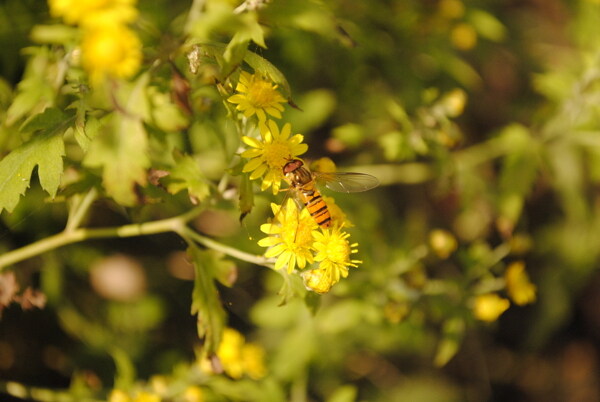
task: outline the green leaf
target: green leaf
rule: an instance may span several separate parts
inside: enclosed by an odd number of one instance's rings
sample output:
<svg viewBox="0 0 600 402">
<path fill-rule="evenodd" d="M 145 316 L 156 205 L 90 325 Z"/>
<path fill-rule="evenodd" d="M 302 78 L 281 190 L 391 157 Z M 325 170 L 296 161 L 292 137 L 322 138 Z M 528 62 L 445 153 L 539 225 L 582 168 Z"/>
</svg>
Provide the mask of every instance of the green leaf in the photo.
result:
<svg viewBox="0 0 600 402">
<path fill-rule="evenodd" d="M 80 32 L 76 27 L 56 24 L 57 25 L 36 25 L 31 29 L 30 36 L 33 41 L 40 43 L 49 43 L 53 44 L 64 45 L 76 42 L 80 36 Z"/>
<path fill-rule="evenodd" d="M 89 152 L 84 160 L 84 164 L 91 167 L 99 167 L 103 169 L 102 177 L 104 186 L 108 194 L 114 198 L 120 204 L 126 206 L 133 206 L 137 200 L 135 189 L 135 184 L 145 185 L 147 177 L 146 170 L 150 164 L 146 151 L 148 144 L 147 134 L 140 119 L 118 113 L 113 115 L 104 129 L 90 146 Z"/>
<path fill-rule="evenodd" d="M 496 17 L 484 10 L 471 10 L 468 16 L 468 18 L 479 34 L 483 37 L 492 41 L 500 42 L 506 38 L 507 32 L 506 28 Z"/>
<path fill-rule="evenodd" d="M 513 124 L 505 128 L 501 134 L 500 139 L 510 151 L 508 155 L 504 158 L 499 183 L 500 194 L 499 199 L 499 207 L 503 222 L 504 230 L 511 232 L 512 228 L 519 218 L 521 214 L 525 199 L 531 191 L 538 173 L 539 161 L 539 156 L 536 154 L 537 150 L 537 145 L 531 136 L 527 128 L 517 124 Z"/>
<path fill-rule="evenodd" d="M 88 151 L 90 143 L 91 143 L 98 133 L 101 126 L 100 121 L 92 114 L 87 114 L 90 110 L 86 96 L 82 96 L 81 98 L 71 104 L 68 108 L 75 110 L 75 123 L 73 129 L 73 134 L 75 139 L 83 151 Z"/>
<path fill-rule="evenodd" d="M 436 354 L 434 358 L 434 364 L 438 367 L 444 366 L 458 351 L 464 337 L 465 327 L 465 323 L 462 318 L 454 317 L 444 322 L 443 329 L 443 333 L 441 341 L 439 342 Z"/>
<path fill-rule="evenodd" d="M 189 125 L 189 120 L 180 107 L 175 104 L 168 93 L 162 92 L 161 93 L 157 87 L 149 87 L 147 92 L 151 103 L 151 108 L 150 112 L 151 118 L 151 122 L 157 126 L 161 130 L 169 132 L 181 130 L 185 128 Z"/>
<path fill-rule="evenodd" d="M 222 67 L 226 74 L 234 71 L 242 62 L 247 51 L 248 45 L 251 42 L 244 35 L 240 33 L 236 33 L 232 39 L 227 45 L 223 54 L 223 60 L 227 63 Z"/>
<path fill-rule="evenodd" d="M 8 109 L 6 119 L 6 124 L 10 126 L 25 116 L 29 114 L 40 112 L 50 105 L 55 96 L 54 90 L 46 78 L 52 65 L 52 55 L 50 49 L 40 48 L 29 48 L 28 52 L 31 56 L 27 65 L 24 77 L 18 85 L 18 91 L 12 103 Z"/>
<path fill-rule="evenodd" d="M 304 285 L 303 281 L 299 275 L 289 274 L 284 270 L 278 271 L 283 279 L 283 282 L 279 291 L 278 294 L 280 297 L 279 307 L 285 305 L 291 300 L 297 297 L 304 297 L 307 292 L 306 288 Z"/>
<path fill-rule="evenodd" d="M 356 401 L 358 390 L 356 386 L 352 385 L 345 385 L 336 389 L 332 395 L 327 399 L 327 402 L 351 402 Z"/>
<path fill-rule="evenodd" d="M 291 90 L 288 82 L 283 73 L 267 60 L 255 53 L 248 50 L 245 55 L 244 60 L 249 66 L 253 68 L 255 72 L 269 79 L 279 86 L 284 97 L 289 98 L 291 95 Z"/>
<path fill-rule="evenodd" d="M 41 186 L 52 198 L 56 195 L 63 170 L 63 162 L 62 158 L 65 154 L 64 142 L 62 136 L 73 119 L 57 109 L 50 108 L 35 117 L 22 128 L 26 131 L 34 131 L 41 129 L 40 133 L 35 134 L 31 139 L 8 154 L 0 163 L 0 213 L 4 208 L 11 213 L 18 203 L 20 196 L 24 194 L 29 185 L 33 169 L 38 165 L 38 175 Z"/>
<path fill-rule="evenodd" d="M 148 79 L 148 75 L 144 75 L 138 79 L 135 85 L 125 97 L 126 101 L 123 106 L 128 113 L 116 112 L 108 116 L 105 124 L 98 135 L 90 145 L 89 151 L 84 160 L 86 166 L 102 168 L 103 185 L 109 195 L 122 205 L 131 206 L 135 204 L 137 200 L 135 185 L 145 185 L 147 180 L 146 170 L 150 165 L 148 154 L 148 136 L 143 124 L 141 115 L 132 113 L 138 110 L 145 99 L 144 94 Z"/>
<path fill-rule="evenodd" d="M 187 251 L 192 260 L 195 271 L 194 289 L 192 295 L 191 315 L 197 314 L 197 329 L 199 337 L 204 338 L 204 344 L 203 353 L 209 356 L 214 354 L 220 342 L 222 332 L 225 325 L 226 314 L 220 301 L 218 292 L 214 282 L 216 269 L 214 255 L 211 251 L 202 250 L 191 244 Z"/>
<path fill-rule="evenodd" d="M 23 132 L 33 132 L 39 130 L 52 130 L 57 128 L 64 123 L 69 116 L 62 111 L 56 108 L 47 108 L 41 113 L 34 116 L 28 121 L 24 123 L 20 130 Z"/>
<path fill-rule="evenodd" d="M 297 326 L 287 331 L 283 337 L 277 349 L 277 353 L 272 358 L 272 371 L 277 378 L 284 380 L 291 380 L 298 377 L 306 368 L 311 359 L 315 356 L 317 341 L 315 337 L 315 332 L 311 325 L 305 320 L 301 320 L 304 322 L 299 322 Z"/>
<path fill-rule="evenodd" d="M 183 190 L 187 190 L 191 200 L 195 204 L 203 201 L 210 193 L 210 186 L 196 161 L 191 155 L 175 155 L 176 164 L 171 170 L 170 175 L 161 180 L 166 185 L 167 189 L 170 193 L 175 194 Z"/>
</svg>

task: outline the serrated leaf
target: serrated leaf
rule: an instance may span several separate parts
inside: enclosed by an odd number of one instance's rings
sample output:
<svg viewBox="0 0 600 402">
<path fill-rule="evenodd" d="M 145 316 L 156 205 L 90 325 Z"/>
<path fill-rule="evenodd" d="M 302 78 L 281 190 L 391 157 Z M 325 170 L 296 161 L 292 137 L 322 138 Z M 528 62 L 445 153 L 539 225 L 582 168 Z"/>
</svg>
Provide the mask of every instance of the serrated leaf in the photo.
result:
<svg viewBox="0 0 600 402">
<path fill-rule="evenodd" d="M 208 183 L 198 164 L 193 157 L 186 155 L 181 156 L 175 156 L 176 164 L 172 169 L 169 175 L 161 181 L 166 185 L 167 189 L 170 193 L 175 194 L 183 190 L 187 190 L 190 197 L 194 203 L 202 202 L 210 193 L 210 188 Z"/>
<path fill-rule="evenodd" d="M 87 103 L 86 98 L 82 96 L 82 98 L 72 103 L 68 108 L 75 110 L 75 123 L 73 129 L 73 134 L 75 139 L 83 151 L 87 151 L 91 142 L 97 135 L 100 127 L 100 123 L 97 117 L 88 114 L 89 109 Z"/>
<path fill-rule="evenodd" d="M 46 105 L 50 103 L 47 99 L 50 99 L 51 93 L 47 85 L 40 77 L 31 77 L 20 82 L 18 87 L 19 91 L 15 97 L 7 112 L 6 124 L 10 126 L 27 114 L 39 107 L 39 104 Z"/>
<path fill-rule="evenodd" d="M 220 301 L 218 292 L 214 282 L 215 276 L 215 260 L 210 251 L 202 250 L 192 244 L 187 251 L 192 260 L 195 271 L 195 275 L 194 286 L 192 296 L 191 315 L 197 315 L 197 329 L 199 337 L 204 338 L 204 344 L 203 353 L 210 356 L 214 354 L 220 342 L 222 332 L 225 325 L 226 314 Z"/>
<path fill-rule="evenodd" d="M 146 170 L 150 165 L 148 154 L 148 136 L 143 124 L 141 115 L 126 113 L 116 112 L 109 116 L 101 131 L 90 145 L 88 153 L 83 161 L 86 166 L 102 168 L 103 185 L 109 195 L 122 205 L 131 206 L 135 204 L 137 200 L 135 185 L 145 185 L 147 180 Z M 145 99 L 144 94 L 148 78 L 146 74 L 139 79 L 126 97 L 125 107 L 127 111 L 135 111 Z"/>
<path fill-rule="evenodd" d="M 148 145 L 147 134 L 140 119 L 135 118 L 121 114 L 112 115 L 112 121 L 91 145 L 88 154 L 84 160 L 84 164 L 91 167 L 98 167 L 102 168 L 103 185 L 109 195 L 122 205 L 131 206 L 135 204 L 137 200 L 135 189 L 135 184 L 146 185 L 146 170 L 150 164 L 146 152 Z"/>
<path fill-rule="evenodd" d="M 31 132 L 39 130 L 52 130 L 56 128 L 60 125 L 64 123 L 69 116 L 62 111 L 56 108 L 47 108 L 41 113 L 34 116 L 29 120 L 23 124 L 19 131 L 26 132 Z"/>
<path fill-rule="evenodd" d="M 86 116 L 84 111 L 82 114 L 78 111 L 74 128 L 74 135 L 75 139 L 83 151 L 87 151 L 93 139 L 97 136 L 102 124 L 100 122 L 95 116 Z"/>
<path fill-rule="evenodd" d="M 51 102 L 55 95 L 54 90 L 45 77 L 49 74 L 49 70 L 54 56 L 49 49 L 41 48 L 28 48 L 27 54 L 32 55 L 28 61 L 24 77 L 18 85 L 18 91 L 12 103 L 8 109 L 6 119 L 6 125 L 10 126 L 25 116 L 31 114 L 43 111 Z"/>
<path fill-rule="evenodd" d="M 66 153 L 62 136 L 73 120 L 65 114 L 55 109 L 47 109 L 45 112 L 33 118 L 24 128 L 28 131 L 43 129 L 40 133 L 34 135 L 31 139 L 8 154 L 0 163 L 0 212 L 4 209 L 10 212 L 15 208 L 18 203 L 20 196 L 24 194 L 29 185 L 33 169 L 38 165 L 38 175 L 41 186 L 51 197 L 55 196 L 59 186 L 63 168 L 63 157 Z"/>
</svg>

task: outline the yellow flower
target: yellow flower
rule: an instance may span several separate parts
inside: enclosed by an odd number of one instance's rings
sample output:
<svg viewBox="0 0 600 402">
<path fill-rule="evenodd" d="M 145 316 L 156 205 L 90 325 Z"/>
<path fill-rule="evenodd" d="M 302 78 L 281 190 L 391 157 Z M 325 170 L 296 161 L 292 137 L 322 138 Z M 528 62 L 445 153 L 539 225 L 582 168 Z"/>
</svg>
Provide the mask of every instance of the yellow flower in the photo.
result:
<svg viewBox="0 0 600 402">
<path fill-rule="evenodd" d="M 134 399 L 133 398 L 133 402 L 161 402 L 161 397 L 158 395 L 154 393 L 146 391 L 141 391 L 137 392 Z"/>
<path fill-rule="evenodd" d="M 302 269 L 309 263 L 313 263 L 313 256 L 312 252 L 314 239 L 318 226 L 305 207 L 299 212 L 295 202 L 290 198 L 288 198 L 285 206 L 281 207 L 275 204 L 271 204 L 272 209 L 278 223 L 270 223 L 261 225 L 261 231 L 269 235 L 268 237 L 259 240 L 258 244 L 262 247 L 270 247 L 265 253 L 266 258 L 278 257 L 275 264 L 275 269 L 279 270 L 287 265 L 287 271 L 290 273 L 294 271 L 296 265 Z"/>
<path fill-rule="evenodd" d="M 203 392 L 201 388 L 197 386 L 191 385 L 193 386 L 188 386 L 184 392 L 183 397 L 183 401 L 186 402 L 203 402 L 204 400 Z"/>
<path fill-rule="evenodd" d="M 262 378 L 266 373 L 266 369 L 264 365 L 264 358 L 265 354 L 263 348 L 253 343 L 246 343 L 242 334 L 231 328 L 226 328 L 223 333 L 222 340 L 217 351 L 217 355 L 220 360 L 224 370 L 229 376 L 235 379 L 239 379 L 245 374 L 254 379 Z"/>
<path fill-rule="evenodd" d="M 465 51 L 472 49 L 476 45 L 477 41 L 477 32 L 472 26 L 465 23 L 458 23 L 452 30 L 450 34 L 450 38 L 452 43 L 457 49 Z"/>
<path fill-rule="evenodd" d="M 341 227 L 335 225 L 333 228 L 323 229 L 314 233 L 315 241 L 313 246 L 316 251 L 314 260 L 320 263 L 318 268 L 324 272 L 314 272 L 309 276 L 308 281 L 305 275 L 305 285 L 309 286 L 312 280 L 320 284 L 318 288 L 326 288 L 321 282 L 329 282 L 331 286 L 338 282 L 340 278 L 344 278 L 348 276 L 348 267 L 356 267 L 363 261 L 351 259 L 352 254 L 357 252 L 357 243 L 350 244 L 348 240 L 349 234 L 341 231 Z M 316 288 L 312 290 L 318 291 Z"/>
<path fill-rule="evenodd" d="M 256 380 L 262 378 L 266 375 L 266 369 L 264 364 L 265 356 L 265 352 L 263 348 L 258 345 L 251 343 L 246 343 L 242 348 L 242 359 L 245 371 L 247 375 L 251 378 Z"/>
<path fill-rule="evenodd" d="M 93 25 L 107 25 L 122 24 L 131 22 L 137 17 L 138 13 L 135 7 L 136 0 L 48 0 L 50 14 L 55 17 L 62 17 L 64 21 L 70 24 L 80 24 L 84 26 Z"/>
<path fill-rule="evenodd" d="M 525 270 L 525 265 L 521 260 L 510 264 L 505 273 L 506 287 L 508 294 L 515 304 L 520 305 L 520 306 L 534 302 L 536 299 L 536 286 L 530 282 L 529 278 Z"/>
<path fill-rule="evenodd" d="M 241 348 L 245 341 L 243 335 L 231 328 L 226 328 L 223 332 L 222 339 L 217 351 L 217 354 L 225 372 L 233 378 L 241 378 L 243 374 L 244 370 L 241 355 Z"/>
<path fill-rule="evenodd" d="M 260 122 L 265 122 L 267 114 L 276 118 L 281 118 L 281 112 L 285 108 L 281 105 L 287 101 L 283 97 L 277 90 L 277 86 L 255 74 L 250 74 L 246 72 L 241 72 L 239 80 L 235 90 L 239 93 L 229 97 L 228 101 L 237 105 L 236 109 L 242 112 L 244 116 L 248 118 L 256 114 Z"/>
<path fill-rule="evenodd" d="M 132 31 L 125 27 L 120 25 L 116 25 L 107 28 L 86 30 L 82 42 L 82 62 L 84 67 L 89 74 L 92 83 L 99 83 L 104 77 L 109 76 L 120 78 L 128 78 L 134 75 L 138 70 L 140 66 L 142 57 L 141 44 L 140 40 Z"/>
<path fill-rule="evenodd" d="M 169 384 L 168 383 L 168 378 L 163 375 L 153 375 L 149 380 L 149 384 L 151 388 L 156 394 L 163 395 L 167 393 Z"/>
<path fill-rule="evenodd" d="M 488 322 L 492 322 L 498 319 L 501 314 L 509 308 L 510 302 L 506 299 L 501 297 L 494 293 L 478 295 L 475 300 L 474 314 L 477 319 Z"/>
<path fill-rule="evenodd" d="M 283 178 L 283 167 L 289 160 L 293 159 L 307 151 L 308 146 L 302 142 L 304 137 L 300 134 L 291 135 L 291 125 L 287 122 L 280 131 L 275 121 L 269 120 L 264 124 L 259 124 L 260 130 L 261 140 L 245 136 L 242 138 L 243 142 L 252 148 L 243 152 L 241 156 L 245 158 L 250 158 L 243 168 L 243 172 L 251 172 L 250 177 L 251 180 L 257 179 L 263 177 L 261 188 L 262 192 L 271 186 L 274 194 L 279 191 L 281 182 Z"/>
<path fill-rule="evenodd" d="M 130 402 L 131 400 L 130 396 L 124 391 L 119 389 L 113 389 L 110 394 L 108 398 L 108 402 Z"/>
<path fill-rule="evenodd" d="M 457 248 L 458 244 L 456 239 L 454 235 L 446 230 L 440 229 L 435 229 L 430 232 L 429 237 L 429 243 L 431 248 L 436 255 L 440 258 L 445 259 L 449 257 Z"/>
<path fill-rule="evenodd" d="M 331 159 L 327 157 L 322 157 L 310 163 L 310 169 L 314 171 L 317 171 L 325 173 L 333 173 L 337 171 L 336 166 L 332 159 Z"/>
</svg>

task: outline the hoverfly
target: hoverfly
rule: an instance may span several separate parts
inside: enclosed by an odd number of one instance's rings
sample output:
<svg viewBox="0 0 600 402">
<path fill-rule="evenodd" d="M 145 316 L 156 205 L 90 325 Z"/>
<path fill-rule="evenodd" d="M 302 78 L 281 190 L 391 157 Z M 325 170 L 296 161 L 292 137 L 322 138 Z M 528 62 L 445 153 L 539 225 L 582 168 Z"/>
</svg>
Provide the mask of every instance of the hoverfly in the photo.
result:
<svg viewBox="0 0 600 402">
<path fill-rule="evenodd" d="M 303 204 L 319 226 L 323 228 L 328 228 L 331 224 L 331 214 L 317 187 L 317 183 L 323 184 L 329 189 L 334 191 L 347 193 L 367 191 L 379 185 L 379 180 L 375 177 L 367 174 L 347 172 L 330 173 L 313 171 L 307 169 L 302 161 L 298 159 L 292 159 L 283 166 L 283 174 L 290 187 L 288 190 L 295 196 L 297 200 Z M 284 201 L 283 206 L 287 199 L 287 195 Z"/>
</svg>

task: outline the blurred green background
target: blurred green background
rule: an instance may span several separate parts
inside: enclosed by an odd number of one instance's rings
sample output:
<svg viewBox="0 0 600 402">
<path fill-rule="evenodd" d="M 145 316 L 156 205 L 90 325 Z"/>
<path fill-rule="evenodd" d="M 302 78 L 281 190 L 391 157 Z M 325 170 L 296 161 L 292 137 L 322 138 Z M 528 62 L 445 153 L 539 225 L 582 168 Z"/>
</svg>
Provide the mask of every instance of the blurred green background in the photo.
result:
<svg viewBox="0 0 600 402">
<path fill-rule="evenodd" d="M 150 380 L 161 374 L 170 383 L 199 384 L 206 400 L 383 401 L 600 401 L 600 277 L 598 268 L 600 247 L 600 29 L 600 2 L 591 0 L 568 1 L 450 0 L 327 1 L 273 0 L 257 13 L 266 35 L 267 49 L 251 44 L 249 49 L 274 64 L 287 77 L 297 109 L 287 107 L 284 117 L 309 143 L 308 158 L 331 157 L 341 168 L 374 174 L 383 185 L 367 193 L 334 196 L 355 226 L 350 229 L 363 263 L 327 295 L 293 299 L 280 307 L 281 276 L 263 267 L 234 260 L 237 277 L 232 287 L 218 285 L 228 324 L 265 349 L 266 376 L 259 380 L 189 377 L 199 346 L 195 318 L 189 314 L 194 274 L 182 255 L 187 245 L 175 234 L 93 241 L 68 246 L 18 264 L 14 269 L 20 284 L 42 290 L 49 300 L 43 309 L 24 310 L 16 304 L 3 309 L 0 324 L 0 379 L 63 392 L 78 401 L 136 381 L 155 387 Z M 27 61 L 27 46 L 40 46 L 28 35 L 34 25 L 52 22 L 44 1 L 4 0 L 0 5 L 0 104 L 4 120 Z M 13 213 L 1 212 L 0 252 L 12 250 L 63 230 L 67 212 L 62 202 L 47 203 L 46 194 L 34 183 Z M 216 89 L 212 85 L 195 86 L 198 99 L 208 99 L 188 135 L 191 146 L 206 163 L 209 179 L 221 175 L 229 160 L 216 151 L 232 154 L 238 146 Z M 264 252 L 256 243 L 273 196 L 256 192 L 256 208 L 240 226 L 235 203 L 217 200 L 193 224 L 200 232 L 255 255 Z M 139 1 L 145 56 L 151 61 L 179 36 L 190 1 Z M 488 291 L 506 295 L 503 271 L 513 261 L 523 261 L 538 294 L 535 304 L 511 307 L 494 322 L 483 322 L 473 315 L 473 298 Z M 182 201 L 126 209 L 104 199 L 95 202 L 86 226 L 112 226 L 172 216 L 186 207 Z M 458 243 L 447 256 L 431 243 L 432 231 L 444 228 L 445 241 Z M 5 127 L 0 138 L 2 157 L 9 151 L 12 131 Z M 213 39 L 227 41 L 227 30 Z"/>
</svg>

